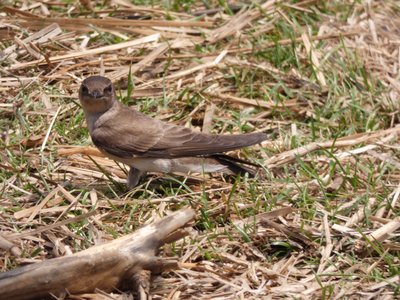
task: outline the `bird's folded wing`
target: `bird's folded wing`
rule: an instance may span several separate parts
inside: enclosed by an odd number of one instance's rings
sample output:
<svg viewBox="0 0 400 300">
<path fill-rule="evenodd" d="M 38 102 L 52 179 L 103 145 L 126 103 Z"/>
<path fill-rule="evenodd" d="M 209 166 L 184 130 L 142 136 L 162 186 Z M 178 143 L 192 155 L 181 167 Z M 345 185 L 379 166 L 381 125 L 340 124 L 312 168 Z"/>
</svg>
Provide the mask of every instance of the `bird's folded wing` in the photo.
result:
<svg viewBox="0 0 400 300">
<path fill-rule="evenodd" d="M 261 133 L 234 135 L 211 135 L 194 132 L 188 128 L 155 120 L 134 111 L 130 110 L 122 115 L 104 122 L 92 132 L 92 140 L 96 146 L 113 155 L 124 158 L 136 156 L 147 157 L 164 158 L 183 157 L 188 156 L 207 155 L 224 152 L 251 145 L 258 143 L 266 139 L 266 135 Z M 133 113 L 129 118 L 129 112 Z"/>
<path fill-rule="evenodd" d="M 194 132 L 189 129 L 168 124 L 168 127 L 165 128 L 164 135 L 157 143 L 155 147 L 165 148 L 169 156 L 173 157 L 186 156 L 209 155 L 229 151 L 259 143 L 267 138 L 266 134 L 262 133 L 243 134 L 233 135 L 212 135 Z"/>
<path fill-rule="evenodd" d="M 92 141 L 97 147 L 113 155 L 123 158 L 130 158 L 137 155 L 141 156 L 154 146 L 161 138 L 163 134 L 160 121 L 154 120 L 148 117 L 126 107 L 121 107 L 117 114 L 105 120 L 102 119 L 95 123 L 95 127 L 91 134 Z"/>
</svg>

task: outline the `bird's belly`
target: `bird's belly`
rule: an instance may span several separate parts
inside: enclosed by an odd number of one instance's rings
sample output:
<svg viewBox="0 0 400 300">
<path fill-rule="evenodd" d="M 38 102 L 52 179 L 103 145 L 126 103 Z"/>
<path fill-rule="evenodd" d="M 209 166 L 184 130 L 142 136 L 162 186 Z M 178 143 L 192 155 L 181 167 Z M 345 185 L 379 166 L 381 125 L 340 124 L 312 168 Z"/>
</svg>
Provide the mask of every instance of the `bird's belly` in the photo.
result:
<svg viewBox="0 0 400 300">
<path fill-rule="evenodd" d="M 172 159 L 172 172 L 191 173 L 205 173 L 223 171 L 226 169 L 226 166 L 220 164 L 213 159 L 211 159 L 200 157 L 188 157 L 186 158 L 182 158 Z"/>
<path fill-rule="evenodd" d="M 151 158 L 133 158 L 129 163 L 129 165 L 143 171 L 156 172 L 168 173 L 173 172 L 171 159 Z"/>
<path fill-rule="evenodd" d="M 131 160 L 130 165 L 140 170 L 144 171 L 155 172 L 170 173 L 174 172 L 185 173 L 194 173 L 213 172 L 224 171 L 226 168 L 226 166 L 214 162 L 210 163 L 210 161 L 206 159 L 195 157 L 188 158 L 165 159 L 157 158 L 135 158 Z"/>
<path fill-rule="evenodd" d="M 222 171 L 223 172 L 227 170 L 226 166 L 221 164 L 214 159 L 210 158 L 198 157 L 190 157 L 170 159 L 166 158 L 147 158 L 141 157 L 123 158 L 115 156 L 110 154 L 105 151 L 101 151 L 110 158 L 128 165 L 136 168 L 142 171 L 153 172 L 170 173 L 174 172 L 185 173 L 199 173 L 218 172 Z"/>
</svg>

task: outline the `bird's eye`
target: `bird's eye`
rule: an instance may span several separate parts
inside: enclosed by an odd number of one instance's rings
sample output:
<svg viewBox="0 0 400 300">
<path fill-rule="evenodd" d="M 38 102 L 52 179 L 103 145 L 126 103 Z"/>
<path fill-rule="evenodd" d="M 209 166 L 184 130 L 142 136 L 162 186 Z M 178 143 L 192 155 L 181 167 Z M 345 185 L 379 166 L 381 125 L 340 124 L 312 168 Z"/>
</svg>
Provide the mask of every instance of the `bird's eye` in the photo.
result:
<svg viewBox="0 0 400 300">
<path fill-rule="evenodd" d="M 104 88 L 104 92 L 111 93 L 112 91 L 112 84 L 108 85 L 108 86 Z"/>
<path fill-rule="evenodd" d="M 84 94 L 88 94 L 89 93 L 88 88 L 84 85 L 82 84 L 81 88 L 81 92 Z"/>
</svg>

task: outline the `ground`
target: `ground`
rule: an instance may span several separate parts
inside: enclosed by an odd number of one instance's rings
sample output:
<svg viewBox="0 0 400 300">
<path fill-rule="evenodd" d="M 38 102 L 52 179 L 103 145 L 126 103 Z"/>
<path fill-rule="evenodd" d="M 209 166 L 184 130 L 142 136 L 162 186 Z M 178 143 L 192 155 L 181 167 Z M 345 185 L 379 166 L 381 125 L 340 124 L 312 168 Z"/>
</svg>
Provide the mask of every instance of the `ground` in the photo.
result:
<svg viewBox="0 0 400 300">
<path fill-rule="evenodd" d="M 182 267 L 153 277 L 149 293 L 153 299 L 231 299 L 286 298 L 309 299 L 368 298 L 391 299 L 399 295 L 400 159 L 399 127 L 400 15 L 398 1 L 289 1 L 239 2 L 179 0 L 171 1 L 26 1 L 4 1 L 0 16 L 0 264 L 2 271 L 80 251 L 127 234 L 174 211 L 188 207 L 196 208 L 197 217 L 187 237 L 162 248 L 161 257 L 178 259 Z M 255 132 L 267 132 L 269 139 L 262 144 L 229 153 L 260 165 L 259 177 L 226 178 L 220 175 L 149 174 L 133 191 L 125 189 L 126 167 L 103 157 L 93 148 L 77 96 L 78 86 L 88 75 L 105 75 L 115 82 L 119 100 L 150 116 L 206 132 L 225 134 Z M 98 292 L 84 297 L 95 299 L 111 297 L 123 299 L 127 294 Z"/>
</svg>

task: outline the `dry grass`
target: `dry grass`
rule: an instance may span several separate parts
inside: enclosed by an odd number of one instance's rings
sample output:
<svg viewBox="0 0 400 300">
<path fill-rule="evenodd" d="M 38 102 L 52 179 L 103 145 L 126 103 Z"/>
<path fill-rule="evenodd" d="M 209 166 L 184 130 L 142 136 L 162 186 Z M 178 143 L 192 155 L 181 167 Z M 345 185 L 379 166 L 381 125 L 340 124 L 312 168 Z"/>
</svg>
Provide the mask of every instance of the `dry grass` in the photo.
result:
<svg viewBox="0 0 400 300">
<path fill-rule="evenodd" d="M 399 294 L 400 158 L 399 128 L 400 88 L 400 23 L 398 2 L 394 1 L 337 2 L 307 1 L 292 3 L 269 1 L 240 8 L 219 2 L 179 0 L 146 6 L 133 5 L 123 0 L 66 2 L 44 1 L 14 1 L 0 13 L 0 117 L 0 265 L 3 272 L 25 264 L 68 254 L 120 236 L 173 210 L 189 206 L 197 208 L 198 218 L 190 237 L 163 249 L 162 256 L 180 258 L 182 269 L 154 277 L 150 292 L 154 299 L 209 298 L 370 298 L 390 299 Z M 85 76 L 101 73 L 117 82 L 120 100 L 154 117 L 214 133 L 266 131 L 271 141 L 233 154 L 264 165 L 264 176 L 256 180 L 244 178 L 228 181 L 219 176 L 173 176 L 154 174 L 133 191 L 124 191 L 125 168 L 101 156 L 91 145 L 77 98 L 77 88 Z M 96 299 L 107 296 L 100 291 L 84 297 Z"/>
</svg>

